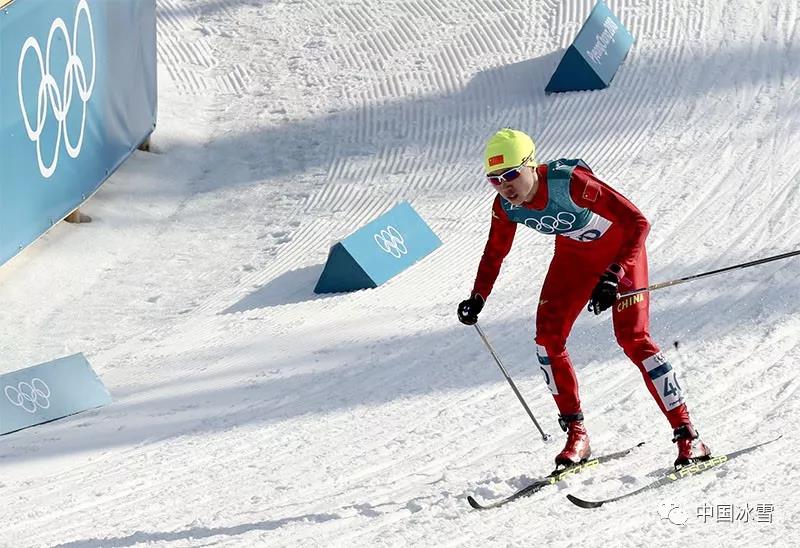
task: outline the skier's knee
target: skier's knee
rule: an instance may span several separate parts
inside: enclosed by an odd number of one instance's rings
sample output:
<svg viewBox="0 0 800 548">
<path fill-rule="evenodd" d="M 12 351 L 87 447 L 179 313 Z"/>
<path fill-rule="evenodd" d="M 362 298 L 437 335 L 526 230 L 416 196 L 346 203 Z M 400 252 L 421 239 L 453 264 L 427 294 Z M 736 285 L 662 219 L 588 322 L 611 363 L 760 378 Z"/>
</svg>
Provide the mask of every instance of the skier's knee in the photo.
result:
<svg viewBox="0 0 800 548">
<path fill-rule="evenodd" d="M 561 357 L 567 354 L 566 347 L 566 339 L 560 336 L 547 334 L 541 335 L 541 334 L 536 337 L 535 341 L 537 345 L 537 354 L 541 356 L 544 354 L 551 359 Z"/>
<path fill-rule="evenodd" d="M 659 352 L 659 348 L 654 343 L 648 333 L 634 332 L 616 332 L 616 339 L 619 345 L 630 359 L 636 362 L 639 362 Z"/>
</svg>

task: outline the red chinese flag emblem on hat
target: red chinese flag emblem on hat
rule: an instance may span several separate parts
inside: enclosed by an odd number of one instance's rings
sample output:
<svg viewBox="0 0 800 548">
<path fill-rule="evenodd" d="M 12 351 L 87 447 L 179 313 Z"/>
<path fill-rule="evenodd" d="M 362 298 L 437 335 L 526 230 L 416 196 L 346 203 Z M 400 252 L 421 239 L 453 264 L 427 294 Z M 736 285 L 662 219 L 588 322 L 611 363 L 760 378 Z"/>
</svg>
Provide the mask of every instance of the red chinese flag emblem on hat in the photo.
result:
<svg viewBox="0 0 800 548">
<path fill-rule="evenodd" d="M 489 167 L 504 163 L 504 156 L 502 155 L 495 155 L 497 156 L 493 156 L 488 159 L 488 163 Z"/>
</svg>

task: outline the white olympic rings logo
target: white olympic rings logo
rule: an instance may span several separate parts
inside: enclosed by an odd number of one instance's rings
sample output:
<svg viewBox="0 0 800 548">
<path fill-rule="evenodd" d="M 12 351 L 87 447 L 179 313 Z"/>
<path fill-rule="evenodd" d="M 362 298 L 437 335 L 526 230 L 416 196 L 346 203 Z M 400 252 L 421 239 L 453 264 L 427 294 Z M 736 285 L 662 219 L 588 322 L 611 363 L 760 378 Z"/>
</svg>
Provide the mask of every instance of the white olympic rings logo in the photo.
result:
<svg viewBox="0 0 800 548">
<path fill-rule="evenodd" d="M 382 229 L 379 233 L 374 235 L 374 239 L 380 248 L 394 257 L 399 259 L 403 255 L 407 254 L 408 251 L 401 234 L 393 226 L 389 225 L 386 229 Z"/>
<path fill-rule="evenodd" d="M 9 385 L 6 386 L 4 391 L 7 398 L 14 406 L 21 407 L 26 411 L 32 414 L 38 409 L 48 409 L 50 406 L 50 401 L 51 391 L 48 385 L 42 380 L 38 378 L 33 378 L 30 383 L 20 381 L 16 387 Z"/>
<path fill-rule="evenodd" d="M 555 217 L 551 216 L 544 216 L 539 219 L 531 218 L 525 221 L 526 225 L 542 233 L 548 234 L 552 234 L 558 231 L 569 231 L 573 226 L 577 219 L 575 215 L 569 212 L 559 212 Z"/>
<path fill-rule="evenodd" d="M 82 148 L 86 122 L 87 104 L 92 95 L 95 82 L 96 56 L 93 26 L 87 0 L 80 0 L 77 6 L 71 41 L 64 19 L 56 18 L 51 25 L 44 57 L 39 42 L 32 36 L 28 37 L 21 50 L 18 67 L 18 89 L 20 106 L 28 138 L 36 144 L 38 164 L 42 177 L 49 178 L 56 170 L 61 146 L 62 134 L 67 152 L 71 158 L 77 158 Z M 36 118 L 35 127 L 31 125 L 23 95 L 23 68 L 28 50 L 33 50 L 38 61 L 41 77 L 38 88 Z M 57 138 L 52 162 L 47 166 L 42 158 L 41 137 L 49 109 L 58 123 Z M 81 13 L 85 13 L 90 37 L 92 56 L 91 79 L 87 83 L 87 75 L 83 60 L 77 56 L 78 38 L 78 29 Z M 67 51 L 67 61 L 61 86 L 51 72 L 51 48 L 57 30 L 62 33 Z M 75 93 L 76 86 L 83 110 L 79 137 L 76 144 L 72 142 L 67 126 L 67 118 Z"/>
</svg>

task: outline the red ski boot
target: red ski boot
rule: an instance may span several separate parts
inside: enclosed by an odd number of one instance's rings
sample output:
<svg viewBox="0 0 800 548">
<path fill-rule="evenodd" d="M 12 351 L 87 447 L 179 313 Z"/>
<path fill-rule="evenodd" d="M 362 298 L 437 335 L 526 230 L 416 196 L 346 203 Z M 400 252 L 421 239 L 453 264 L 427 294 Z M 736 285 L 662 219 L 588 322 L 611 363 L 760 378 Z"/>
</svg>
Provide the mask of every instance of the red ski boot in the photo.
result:
<svg viewBox="0 0 800 548">
<path fill-rule="evenodd" d="M 673 442 L 677 443 L 678 449 L 678 456 L 674 464 L 676 469 L 696 462 L 711 459 L 711 452 L 707 445 L 700 439 L 698 433 L 691 424 L 684 424 L 674 430 Z"/>
<path fill-rule="evenodd" d="M 556 465 L 570 466 L 586 461 L 591 454 L 588 434 L 583 424 L 583 413 L 578 413 L 574 415 L 561 415 L 559 418 L 559 423 L 564 431 L 568 433 L 567 441 L 564 448 L 555 458 Z"/>
</svg>

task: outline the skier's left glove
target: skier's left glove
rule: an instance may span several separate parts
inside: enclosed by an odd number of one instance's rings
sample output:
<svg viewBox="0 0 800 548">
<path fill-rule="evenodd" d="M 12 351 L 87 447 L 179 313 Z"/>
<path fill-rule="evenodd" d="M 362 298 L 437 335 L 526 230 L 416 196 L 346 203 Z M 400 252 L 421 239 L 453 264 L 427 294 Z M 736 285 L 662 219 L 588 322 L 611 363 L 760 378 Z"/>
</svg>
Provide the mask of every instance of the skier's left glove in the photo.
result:
<svg viewBox="0 0 800 548">
<path fill-rule="evenodd" d="M 612 264 L 600 278 L 592 293 L 588 308 L 588 310 L 597 315 L 609 308 L 616 302 L 618 285 L 623 273 L 623 269 L 617 264 Z"/>
</svg>

